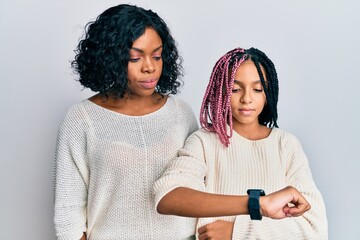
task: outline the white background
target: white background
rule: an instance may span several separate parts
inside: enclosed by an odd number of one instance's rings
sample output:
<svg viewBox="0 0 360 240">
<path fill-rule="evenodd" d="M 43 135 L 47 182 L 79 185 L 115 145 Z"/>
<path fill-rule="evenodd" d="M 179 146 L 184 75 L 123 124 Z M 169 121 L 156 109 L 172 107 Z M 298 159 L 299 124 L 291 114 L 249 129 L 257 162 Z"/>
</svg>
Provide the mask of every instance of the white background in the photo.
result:
<svg viewBox="0 0 360 240">
<path fill-rule="evenodd" d="M 314 178 L 325 199 L 329 224 L 329 239 L 360 239 L 359 210 L 360 194 L 359 181 L 360 159 L 359 155 L 360 143 L 360 96 L 359 60 L 360 52 L 360 2 L 356 0 L 319 0 L 287 1 L 283 0 L 233 1 L 193 1 L 140 0 L 132 2 L 144 7 L 152 9 L 165 19 L 178 43 L 186 72 L 180 97 L 189 103 L 198 116 L 202 97 L 215 61 L 225 52 L 237 46 L 247 48 L 253 46 L 263 50 L 274 62 L 277 67 L 280 84 L 279 127 L 294 133 L 301 141 L 310 161 Z M 52 220 L 53 214 L 52 180 L 55 143 L 58 126 L 68 107 L 94 94 L 81 88 L 71 70 L 70 63 L 74 56 L 73 52 L 86 24 L 110 6 L 129 2 L 121 1 L 70 0 L 57 1 L 40 0 L 15 0 L 0 2 L 0 79 L 1 83 L 0 154 L 0 239 L 9 240 L 55 240 Z"/>
</svg>

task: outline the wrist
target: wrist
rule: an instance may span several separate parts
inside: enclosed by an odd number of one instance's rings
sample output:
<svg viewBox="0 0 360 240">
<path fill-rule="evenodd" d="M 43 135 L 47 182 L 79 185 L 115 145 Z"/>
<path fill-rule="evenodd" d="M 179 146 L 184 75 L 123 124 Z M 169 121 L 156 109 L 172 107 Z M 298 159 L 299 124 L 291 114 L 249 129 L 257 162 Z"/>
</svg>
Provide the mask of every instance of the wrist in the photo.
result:
<svg viewBox="0 0 360 240">
<path fill-rule="evenodd" d="M 248 210 L 251 220 L 260 220 L 262 219 L 262 215 L 261 202 L 263 202 L 263 199 L 262 201 L 261 196 L 265 196 L 265 192 L 261 189 L 248 189 L 247 192 L 248 196 L 249 194 L 248 205 Z"/>
<path fill-rule="evenodd" d="M 259 201 L 260 209 L 260 213 L 262 216 L 266 216 L 266 205 L 267 197 L 265 196 L 260 196 Z"/>
</svg>

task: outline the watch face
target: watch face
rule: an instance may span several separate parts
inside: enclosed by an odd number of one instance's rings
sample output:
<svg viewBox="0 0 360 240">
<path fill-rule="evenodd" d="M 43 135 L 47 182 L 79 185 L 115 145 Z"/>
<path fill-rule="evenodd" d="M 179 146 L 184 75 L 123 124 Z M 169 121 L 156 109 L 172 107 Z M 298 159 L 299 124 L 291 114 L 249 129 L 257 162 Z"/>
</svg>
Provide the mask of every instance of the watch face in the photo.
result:
<svg viewBox="0 0 360 240">
<path fill-rule="evenodd" d="M 249 196 L 251 192 L 259 192 L 260 197 L 261 196 L 265 196 L 266 195 L 264 190 L 262 189 L 249 189 L 248 188 L 247 193 Z"/>
</svg>

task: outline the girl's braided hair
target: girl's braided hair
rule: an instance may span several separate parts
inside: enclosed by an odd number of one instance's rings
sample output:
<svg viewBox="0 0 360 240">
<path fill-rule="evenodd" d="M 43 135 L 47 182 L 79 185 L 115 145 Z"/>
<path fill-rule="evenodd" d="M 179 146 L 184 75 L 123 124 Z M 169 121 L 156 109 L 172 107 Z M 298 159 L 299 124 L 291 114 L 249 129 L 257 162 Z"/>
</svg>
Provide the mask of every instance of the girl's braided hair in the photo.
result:
<svg viewBox="0 0 360 240">
<path fill-rule="evenodd" d="M 236 48 L 228 52 L 217 61 L 213 69 L 203 100 L 200 113 L 200 123 L 203 128 L 211 132 L 215 132 L 218 136 L 220 140 L 225 146 L 229 145 L 233 130 L 232 123 L 231 101 L 230 103 L 235 74 L 240 65 L 245 61 L 250 60 L 255 63 L 266 97 L 266 104 L 260 114 L 258 119 L 260 124 L 269 127 L 278 127 L 277 122 L 278 115 L 277 110 L 277 106 L 279 91 L 278 80 L 276 70 L 272 61 L 261 51 L 255 48 L 246 49 Z M 261 66 L 265 71 L 265 77 L 261 70 Z M 228 134 L 227 125 L 231 126 Z"/>
</svg>

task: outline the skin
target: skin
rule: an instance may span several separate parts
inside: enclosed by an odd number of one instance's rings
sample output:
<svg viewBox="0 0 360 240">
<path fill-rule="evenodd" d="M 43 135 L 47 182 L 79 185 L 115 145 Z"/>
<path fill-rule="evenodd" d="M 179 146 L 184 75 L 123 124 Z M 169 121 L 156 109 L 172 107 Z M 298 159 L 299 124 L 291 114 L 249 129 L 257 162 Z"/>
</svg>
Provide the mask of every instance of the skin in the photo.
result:
<svg viewBox="0 0 360 240">
<path fill-rule="evenodd" d="M 161 55 L 162 51 L 162 40 L 155 30 L 151 28 L 147 28 L 144 33 L 144 34 L 134 41 L 129 53 L 130 59 L 128 63 L 128 86 L 129 90 L 123 98 L 109 97 L 108 101 L 104 101 L 104 98 L 98 94 L 90 98 L 89 100 L 103 107 L 116 112 L 131 116 L 139 116 L 151 113 L 162 107 L 165 103 L 167 98 L 155 92 L 156 85 L 160 78 L 162 71 L 163 63 Z"/>
<path fill-rule="evenodd" d="M 92 96 L 89 100 L 107 109 L 123 114 L 131 116 L 142 116 L 153 112 L 161 108 L 165 103 L 167 98 L 155 92 L 155 88 L 161 76 L 163 66 L 162 53 L 162 40 L 155 30 L 151 28 L 147 28 L 144 33 L 137 39 L 133 43 L 129 53 L 128 72 L 128 86 L 129 90 L 123 98 L 109 97 L 108 101 L 99 94 Z M 85 232 L 80 240 L 86 240 L 86 236 Z"/>
<path fill-rule="evenodd" d="M 180 216 L 201 218 L 206 217 L 233 216 L 234 215 L 244 215 L 248 214 L 248 196 L 222 195 L 203 192 L 183 187 L 179 187 L 166 194 L 160 201 L 157 207 L 157 211 L 162 214 L 176 215 Z M 310 209 L 310 205 L 306 200 L 295 188 L 288 186 L 278 191 L 262 197 L 260 197 L 260 211 L 263 216 L 275 219 L 282 219 L 288 217 L 296 217 L 301 215 Z M 233 222 L 218 221 L 198 229 L 198 232 L 204 236 L 200 239 L 232 239 L 230 238 L 224 238 L 225 231 L 227 236 L 232 236 Z M 289 207 L 288 203 L 292 203 L 293 207 Z M 218 238 L 216 236 L 222 236 Z"/>
<path fill-rule="evenodd" d="M 85 232 L 80 240 L 86 240 L 86 234 Z"/>
<path fill-rule="evenodd" d="M 265 138 L 269 135 L 271 130 L 268 128 L 259 124 L 258 117 L 262 111 L 266 102 L 266 96 L 261 83 L 260 78 L 255 65 L 251 60 L 247 60 L 240 65 L 235 74 L 234 83 L 231 98 L 231 104 L 233 128 L 237 133 L 251 140 L 257 140 Z M 217 221 L 206 225 L 198 229 L 200 239 L 207 239 L 211 237 L 211 239 L 231 239 L 234 225 L 234 222 Z M 265 71 L 262 66 L 261 67 L 262 72 L 266 79 Z"/>
<path fill-rule="evenodd" d="M 233 226 L 233 222 L 223 221 L 216 221 L 203 226 L 198 229 L 199 237 L 200 240 L 213 239 L 232 239 Z"/>
<path fill-rule="evenodd" d="M 253 62 L 249 60 L 242 63 L 236 72 L 235 76 L 234 85 L 231 97 L 231 106 L 233 117 L 233 129 L 242 136 L 251 140 L 257 140 L 265 138 L 270 134 L 270 129 L 259 124 L 258 117 L 266 103 L 266 97 L 261 84 L 259 75 Z M 159 213 L 191 217 L 211 217 L 228 216 L 248 214 L 248 196 L 236 196 L 213 194 L 202 192 L 187 188 L 181 187 L 173 190 L 163 197 L 160 201 L 157 208 Z M 260 211 L 263 216 L 275 219 L 279 219 L 299 216 L 310 209 L 310 205 L 306 200 L 295 188 L 289 186 L 285 188 L 260 198 Z M 233 222 L 221 221 L 217 221 L 198 228 L 199 239 L 231 239 L 233 230 Z M 295 204 L 289 208 L 288 203 Z M 265 70 L 263 74 L 265 77 Z"/>
<path fill-rule="evenodd" d="M 259 140 L 267 137 L 270 133 L 271 129 L 268 128 L 259 124 L 258 117 L 262 111 L 266 102 L 266 97 L 255 64 L 251 60 L 247 60 L 240 65 L 235 74 L 235 78 L 231 98 L 231 102 L 233 129 L 242 136 L 251 140 Z M 261 67 L 264 76 L 266 77 L 264 69 Z"/>
</svg>

